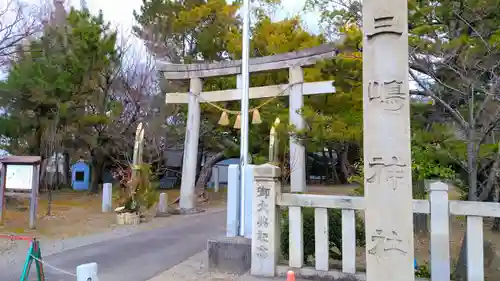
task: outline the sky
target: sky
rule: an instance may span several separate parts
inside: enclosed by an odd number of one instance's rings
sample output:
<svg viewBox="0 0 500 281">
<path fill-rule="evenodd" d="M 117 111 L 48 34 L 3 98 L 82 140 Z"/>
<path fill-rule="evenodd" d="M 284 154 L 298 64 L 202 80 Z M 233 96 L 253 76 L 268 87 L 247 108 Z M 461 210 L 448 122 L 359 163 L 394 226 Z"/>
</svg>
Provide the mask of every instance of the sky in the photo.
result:
<svg viewBox="0 0 500 281">
<path fill-rule="evenodd" d="M 143 0 L 86 0 L 87 5 L 92 14 L 96 14 L 102 9 L 105 19 L 118 29 L 121 39 L 127 40 L 131 43 L 134 50 L 133 54 L 142 53 L 146 54 L 146 50 L 141 41 L 131 34 L 131 30 L 134 23 L 133 10 L 139 10 Z M 303 8 L 306 0 L 282 0 L 283 10 L 277 11 L 274 17 L 277 20 L 290 16 L 300 14 Z M 312 32 L 319 32 L 317 20 L 318 15 L 314 13 L 309 13 L 302 16 L 306 27 Z M 54 0 L 20 0 L 22 2 L 39 6 L 43 6 L 43 3 L 51 2 Z M 81 7 L 81 0 L 65 0 L 66 7 L 71 6 L 77 8 Z M 0 0 L 0 11 L 5 8 L 10 0 Z M 4 79 L 7 75 L 0 70 L 0 79 Z M 230 2 L 231 0 L 226 0 Z"/>
<path fill-rule="evenodd" d="M 101 8 L 107 20 L 125 27 L 130 27 L 133 22 L 133 17 L 132 13 L 134 9 L 139 10 L 142 0 L 136 0 L 106 1 L 104 0 L 87 0 L 87 4 L 91 12 L 98 12 Z M 282 0 L 284 9 L 280 14 L 280 16 L 295 14 L 301 11 L 305 3 L 305 0 Z M 80 0 L 70 0 L 71 5 L 78 7 L 80 6 Z M 310 23 L 314 23 L 314 14 L 310 14 L 305 17 L 311 20 Z M 31 1 L 40 1 L 38 0 L 28 0 Z M 1 2 L 6 0 L 0 0 Z"/>
<path fill-rule="evenodd" d="M 123 0 L 119 1 L 103 0 L 86 0 L 89 10 L 93 13 L 98 13 L 98 11 L 102 9 L 105 19 L 109 21 L 114 25 L 118 27 L 122 34 L 122 36 L 129 34 L 134 21 L 133 15 L 132 14 L 134 10 L 139 10 L 142 2 L 141 0 Z M 299 14 L 304 6 L 306 0 L 282 0 L 283 10 L 276 13 L 276 19 L 281 19 L 287 16 Z M 312 32 L 318 32 L 317 20 L 313 20 L 318 17 L 313 13 L 309 13 L 303 16 L 307 26 Z M 69 0 L 70 5 L 76 7 L 80 7 L 80 0 Z M 30 1 L 41 1 L 39 0 L 27 0 Z M 0 2 L 6 0 L 0 0 Z"/>
</svg>

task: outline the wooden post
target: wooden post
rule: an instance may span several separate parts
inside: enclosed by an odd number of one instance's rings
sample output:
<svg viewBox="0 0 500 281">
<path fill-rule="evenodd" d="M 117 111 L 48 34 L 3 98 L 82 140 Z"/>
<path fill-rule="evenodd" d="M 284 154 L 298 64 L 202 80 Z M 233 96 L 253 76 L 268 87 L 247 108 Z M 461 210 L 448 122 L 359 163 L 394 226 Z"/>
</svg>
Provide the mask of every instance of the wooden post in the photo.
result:
<svg viewBox="0 0 500 281">
<path fill-rule="evenodd" d="M 383 4 L 377 0 L 365 0 L 363 4 L 363 85 L 364 163 L 366 209 L 365 213 L 367 280 L 374 281 L 414 281 L 414 253 L 410 135 L 410 102 L 408 78 L 408 53 L 407 0 L 387 0 Z"/>
<path fill-rule="evenodd" d="M 97 270 L 98 272 L 98 267 L 97 263 L 87 263 L 89 264 L 84 264 L 77 266 L 76 270 L 77 280 L 75 281 L 98 281 Z"/>
<path fill-rule="evenodd" d="M 448 187 L 445 183 L 439 182 L 433 182 L 429 184 L 430 198 L 431 233 L 430 245 L 431 265 L 431 281 L 450 281 L 450 270 L 449 223 Z"/>
<path fill-rule="evenodd" d="M 103 184 L 102 201 L 102 212 L 111 212 L 112 210 L 112 184 L 110 183 L 105 183 Z"/>
<path fill-rule="evenodd" d="M 35 229 L 36 227 L 37 212 L 38 204 L 38 195 L 39 185 L 38 181 L 39 169 L 39 165 L 33 165 L 32 168 L 32 186 L 30 196 L 29 222 L 29 228 L 31 229 Z"/>
<path fill-rule="evenodd" d="M 182 173 L 182 177 L 179 207 L 182 209 L 191 209 L 195 207 L 195 185 L 197 165 L 200 123 L 200 103 L 198 95 L 202 92 L 202 82 L 200 78 L 191 78 L 190 83 L 190 90 L 188 108 L 187 126 L 186 127 L 184 151 Z"/>
<path fill-rule="evenodd" d="M 280 185 L 279 178 L 281 174 L 279 167 L 268 164 L 254 166 L 254 177 L 252 213 L 252 237 L 251 274 L 259 276 L 274 277 L 280 249 L 279 241 L 280 229 L 279 225 L 280 221 L 278 209 L 276 203 L 276 198 L 280 192 Z"/>
</svg>

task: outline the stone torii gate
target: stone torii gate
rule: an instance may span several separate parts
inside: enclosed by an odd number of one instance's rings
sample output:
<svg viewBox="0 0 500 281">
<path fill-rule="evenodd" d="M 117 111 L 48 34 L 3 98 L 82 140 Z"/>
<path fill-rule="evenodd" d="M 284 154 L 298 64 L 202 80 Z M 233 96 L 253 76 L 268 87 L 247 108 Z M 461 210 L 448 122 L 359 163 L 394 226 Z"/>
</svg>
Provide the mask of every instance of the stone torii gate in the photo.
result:
<svg viewBox="0 0 500 281">
<path fill-rule="evenodd" d="M 195 184 L 200 123 L 200 102 L 216 102 L 241 100 L 241 61 L 232 61 L 208 64 L 173 64 L 157 59 L 155 68 L 168 80 L 190 80 L 190 93 L 166 93 L 166 103 L 188 103 L 188 113 L 184 151 L 180 200 L 180 209 L 191 209 L 195 207 Z M 303 128 L 304 121 L 298 111 L 303 105 L 303 95 L 326 94 L 336 92 L 331 81 L 304 83 L 303 71 L 302 67 L 310 66 L 321 60 L 335 56 L 337 52 L 334 44 L 326 44 L 314 48 L 288 53 L 250 59 L 249 71 L 252 73 L 282 69 L 289 69 L 289 85 L 276 85 L 250 88 L 250 99 L 268 98 L 281 95 L 290 97 L 290 122 L 298 128 Z M 290 163 L 295 163 L 291 173 L 291 181 L 292 191 L 299 192 L 305 191 L 306 178 L 305 167 L 306 154 L 304 146 L 297 141 L 290 138 Z M 202 92 L 202 78 L 237 75 L 237 89 L 218 91 Z"/>
</svg>

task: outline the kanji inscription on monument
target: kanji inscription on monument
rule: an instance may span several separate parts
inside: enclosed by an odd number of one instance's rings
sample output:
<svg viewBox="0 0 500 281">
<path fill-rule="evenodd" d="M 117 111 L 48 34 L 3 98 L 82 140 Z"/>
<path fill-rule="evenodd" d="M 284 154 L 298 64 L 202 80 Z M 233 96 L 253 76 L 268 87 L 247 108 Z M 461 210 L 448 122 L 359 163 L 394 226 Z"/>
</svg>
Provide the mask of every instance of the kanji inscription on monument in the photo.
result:
<svg viewBox="0 0 500 281">
<path fill-rule="evenodd" d="M 372 245 L 367 252 L 371 255 L 378 255 L 382 256 L 388 252 L 396 252 L 404 255 L 408 253 L 404 250 L 400 248 L 403 241 L 398 235 L 398 233 L 393 229 L 387 236 L 386 232 L 381 229 L 377 229 L 375 233 L 371 237 L 371 243 Z"/>
<path fill-rule="evenodd" d="M 264 199 L 267 199 L 269 197 L 270 193 L 270 189 L 265 187 L 261 184 L 257 187 L 258 197 L 264 197 Z"/>
<path fill-rule="evenodd" d="M 398 17 L 396 12 L 391 9 L 385 2 L 383 5 L 379 5 L 373 12 L 372 18 L 366 24 L 364 21 L 365 32 L 366 36 L 370 39 L 378 35 L 385 34 L 392 34 L 397 36 L 401 36 L 405 28 L 404 27 L 400 17 Z"/>
<path fill-rule="evenodd" d="M 255 275 L 274 277 L 275 271 L 275 267 L 279 254 L 279 245 L 277 245 L 279 231 L 279 212 L 276 203 L 276 198 L 279 194 L 278 188 L 280 185 L 277 180 L 280 173 L 279 168 L 269 164 L 254 166 L 254 183 L 252 203 L 252 262 L 251 273 Z"/>
<path fill-rule="evenodd" d="M 414 254 L 413 237 L 413 221 L 410 134 L 410 110 L 408 50 L 407 0 L 365 0 L 362 7 L 363 25 L 363 124 L 364 143 L 363 148 L 364 158 L 365 184 L 364 188 L 366 207 L 365 211 L 366 251 L 366 265 L 367 281 L 415 281 L 413 263 Z"/>
<path fill-rule="evenodd" d="M 403 82 L 395 80 L 387 82 L 376 82 L 378 81 L 369 82 L 368 95 L 370 101 L 377 101 L 383 106 L 385 111 L 400 111 L 404 105 L 408 97 L 408 93 L 404 93 L 401 87 Z"/>
<path fill-rule="evenodd" d="M 404 180 L 404 172 L 403 168 L 407 165 L 400 161 L 398 157 L 392 156 L 389 161 L 384 161 L 384 157 L 373 157 L 368 165 L 370 169 L 367 178 L 367 183 L 378 183 L 376 184 L 385 183 L 393 188 L 395 191 L 399 186 L 402 180 Z"/>
<path fill-rule="evenodd" d="M 259 257 L 266 258 L 268 255 L 268 239 L 269 217 L 268 203 L 266 203 L 270 196 L 270 188 L 265 186 L 261 183 L 257 185 L 257 194 L 256 198 L 258 202 L 257 205 L 257 213 L 255 214 L 258 218 L 257 223 L 257 238 L 258 242 L 257 251 L 257 256 Z"/>
</svg>

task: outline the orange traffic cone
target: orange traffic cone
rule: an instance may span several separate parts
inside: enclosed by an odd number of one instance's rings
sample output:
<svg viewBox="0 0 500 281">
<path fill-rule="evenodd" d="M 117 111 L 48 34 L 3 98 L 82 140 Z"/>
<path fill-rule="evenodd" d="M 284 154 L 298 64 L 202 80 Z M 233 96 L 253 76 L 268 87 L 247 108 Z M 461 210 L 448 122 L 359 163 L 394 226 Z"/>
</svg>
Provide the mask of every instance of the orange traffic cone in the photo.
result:
<svg viewBox="0 0 500 281">
<path fill-rule="evenodd" d="M 287 280 L 285 281 L 295 281 L 296 279 L 295 280 L 295 275 L 293 271 L 288 271 L 287 274 Z"/>
</svg>

